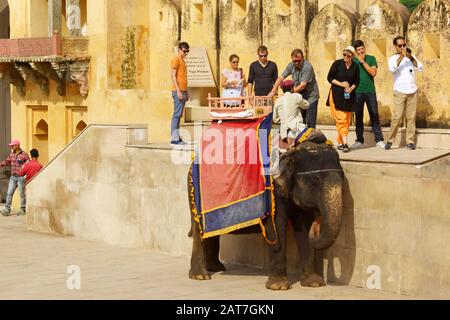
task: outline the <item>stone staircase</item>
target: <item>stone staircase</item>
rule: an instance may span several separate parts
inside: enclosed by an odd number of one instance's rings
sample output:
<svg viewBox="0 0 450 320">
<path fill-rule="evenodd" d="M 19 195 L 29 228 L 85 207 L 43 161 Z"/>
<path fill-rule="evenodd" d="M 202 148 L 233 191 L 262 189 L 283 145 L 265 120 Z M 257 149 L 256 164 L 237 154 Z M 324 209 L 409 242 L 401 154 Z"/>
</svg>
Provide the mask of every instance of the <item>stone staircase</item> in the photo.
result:
<svg viewBox="0 0 450 320">
<path fill-rule="evenodd" d="M 433 149 L 439 149 L 450 150 L 450 129 L 416 129 L 416 142 L 418 148 Z M 199 121 L 195 122 L 187 122 L 181 125 L 181 132 L 185 141 L 198 141 L 200 138 L 202 133 L 208 128 L 210 121 Z M 329 139 L 336 143 L 337 132 L 335 126 L 329 125 L 318 125 L 317 129 L 321 130 Z M 365 144 L 369 147 L 375 147 L 375 142 L 371 127 L 365 127 L 364 134 Z M 400 128 L 394 146 L 406 146 L 406 132 L 405 128 Z M 350 127 L 349 141 L 351 145 L 356 138 L 355 127 Z M 382 128 L 384 137 L 387 137 L 389 130 L 386 126 Z"/>
</svg>

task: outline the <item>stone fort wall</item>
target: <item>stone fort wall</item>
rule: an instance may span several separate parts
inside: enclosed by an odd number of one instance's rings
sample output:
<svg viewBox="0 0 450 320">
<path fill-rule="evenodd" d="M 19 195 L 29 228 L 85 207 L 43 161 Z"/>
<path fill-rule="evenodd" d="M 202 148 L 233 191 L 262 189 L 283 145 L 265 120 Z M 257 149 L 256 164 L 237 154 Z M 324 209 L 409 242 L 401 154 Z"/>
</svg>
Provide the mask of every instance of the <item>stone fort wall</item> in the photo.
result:
<svg viewBox="0 0 450 320">
<path fill-rule="evenodd" d="M 181 17 L 180 38 L 194 46 L 202 46 L 207 48 L 210 61 L 217 81 L 221 71 L 228 66 L 228 58 L 231 53 L 237 53 L 241 58 L 241 66 L 248 74 L 248 65 L 257 58 L 256 49 L 261 43 L 269 47 L 269 59 L 277 62 L 280 74 L 289 61 L 291 50 L 298 47 L 303 49 L 314 66 L 321 93 L 321 99 L 319 109 L 319 123 L 326 124 L 333 123 L 325 104 L 327 94 L 330 86 L 326 79 L 329 68 L 335 59 L 339 59 L 343 48 L 349 45 L 356 39 L 364 39 L 369 54 L 375 55 L 379 64 L 379 71 L 376 81 L 381 121 L 382 125 L 388 126 L 390 121 L 393 108 L 393 76 L 387 69 L 387 59 L 396 52 L 391 40 L 398 35 L 405 36 L 411 48 L 425 67 L 424 73 L 418 76 L 419 88 L 418 127 L 430 127 L 449 128 L 448 116 L 450 79 L 448 69 L 450 65 L 450 0 L 425 0 L 412 14 L 396 0 L 356 1 L 267 0 L 225 0 L 215 1 L 183 0 L 180 13 Z"/>
</svg>

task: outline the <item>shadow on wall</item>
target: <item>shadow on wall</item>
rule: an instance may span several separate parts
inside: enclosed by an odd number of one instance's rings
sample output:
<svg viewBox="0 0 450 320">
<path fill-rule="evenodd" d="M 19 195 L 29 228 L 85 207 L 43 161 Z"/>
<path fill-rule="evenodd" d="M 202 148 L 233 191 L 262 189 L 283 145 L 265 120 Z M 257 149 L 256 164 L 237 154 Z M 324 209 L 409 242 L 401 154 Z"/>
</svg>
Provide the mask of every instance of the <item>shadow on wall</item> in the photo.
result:
<svg viewBox="0 0 450 320">
<path fill-rule="evenodd" d="M 342 225 L 340 233 L 338 237 L 344 240 L 336 244 L 325 252 L 323 258 L 327 260 L 328 264 L 326 276 L 326 282 L 337 284 L 348 285 L 352 279 L 355 267 L 356 251 L 356 242 L 354 220 L 354 201 L 351 194 L 347 178 L 345 178 L 344 183 L 343 195 L 344 213 Z"/>
<path fill-rule="evenodd" d="M 433 107 L 429 101 L 423 90 L 419 89 L 418 92 L 417 112 L 416 121 L 416 126 L 419 128 L 429 128 L 436 127 L 436 123 L 428 121 L 426 120 L 428 119 L 433 115 L 434 111 Z"/>
<path fill-rule="evenodd" d="M 379 99 L 378 104 L 378 108 L 380 124 L 381 127 L 390 127 L 391 117 L 392 119 L 392 114 L 390 106 L 386 104 L 383 104 Z"/>
</svg>

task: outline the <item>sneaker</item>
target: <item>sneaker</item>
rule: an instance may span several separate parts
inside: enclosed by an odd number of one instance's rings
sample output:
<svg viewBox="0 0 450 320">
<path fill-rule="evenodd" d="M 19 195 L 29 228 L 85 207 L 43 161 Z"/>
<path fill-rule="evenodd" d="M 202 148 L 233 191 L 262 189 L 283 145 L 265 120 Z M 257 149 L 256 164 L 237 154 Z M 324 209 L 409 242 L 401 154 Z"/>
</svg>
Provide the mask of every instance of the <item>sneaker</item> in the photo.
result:
<svg viewBox="0 0 450 320">
<path fill-rule="evenodd" d="M 390 150 L 392 146 L 392 143 L 391 142 L 387 142 L 385 145 L 385 150 Z"/>
<path fill-rule="evenodd" d="M 187 145 L 187 143 L 180 139 L 181 140 L 176 141 L 172 140 L 174 141 L 171 141 L 171 145 L 173 146 L 180 145 Z"/>
<path fill-rule="evenodd" d="M 26 215 L 26 211 L 23 209 L 22 209 L 17 213 L 17 217 L 18 216 Z"/>
<path fill-rule="evenodd" d="M 350 151 L 350 147 L 346 144 L 344 144 L 343 147 L 342 151 L 345 153 L 351 152 Z"/>
<path fill-rule="evenodd" d="M 408 145 L 407 143 L 406 149 L 411 150 L 415 150 L 416 148 L 415 144 L 411 143 L 409 143 Z"/>
<path fill-rule="evenodd" d="M 351 149 L 356 149 L 365 147 L 365 144 L 358 141 L 354 141 L 356 142 L 351 146 Z"/>
<path fill-rule="evenodd" d="M 1 214 L 4 216 L 10 216 L 10 211 L 9 211 L 5 209 L 3 210 L 2 210 Z"/>
<path fill-rule="evenodd" d="M 376 143 L 376 147 L 381 149 L 385 149 L 386 145 L 384 142 L 385 141 L 379 141 Z"/>
<path fill-rule="evenodd" d="M 338 150 L 342 151 L 344 147 L 344 145 L 342 144 L 338 144 L 337 146 L 337 150 Z"/>
</svg>

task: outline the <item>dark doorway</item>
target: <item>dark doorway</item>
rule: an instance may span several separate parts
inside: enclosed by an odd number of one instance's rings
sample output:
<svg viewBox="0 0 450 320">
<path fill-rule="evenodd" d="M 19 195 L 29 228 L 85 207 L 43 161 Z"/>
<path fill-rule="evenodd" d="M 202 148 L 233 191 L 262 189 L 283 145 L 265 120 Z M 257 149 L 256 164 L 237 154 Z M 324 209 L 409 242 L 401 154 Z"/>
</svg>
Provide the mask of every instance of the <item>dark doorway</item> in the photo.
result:
<svg viewBox="0 0 450 320">
<path fill-rule="evenodd" d="M 9 153 L 8 144 L 11 138 L 11 108 L 10 85 L 1 80 L 0 81 L 0 157 L 1 161 L 5 159 Z M 8 4 L 6 0 L 0 0 L 0 38 L 9 38 L 10 34 L 10 13 Z M 4 201 L 6 194 L 6 190 L 8 182 L 8 178 L 9 168 L 0 168 L 0 200 Z"/>
</svg>

